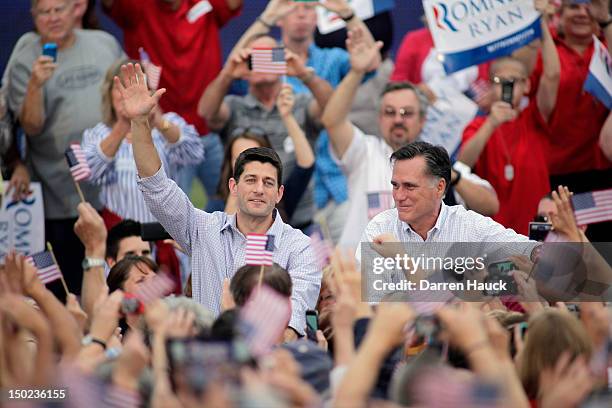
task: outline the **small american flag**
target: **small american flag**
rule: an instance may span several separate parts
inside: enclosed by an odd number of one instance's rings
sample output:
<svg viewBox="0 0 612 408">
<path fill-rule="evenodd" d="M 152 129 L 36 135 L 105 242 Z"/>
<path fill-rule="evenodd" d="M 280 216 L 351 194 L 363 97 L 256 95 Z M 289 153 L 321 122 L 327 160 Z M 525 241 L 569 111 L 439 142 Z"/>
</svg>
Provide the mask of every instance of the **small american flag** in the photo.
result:
<svg viewBox="0 0 612 408">
<path fill-rule="evenodd" d="M 380 213 L 389 209 L 393 208 L 394 203 L 391 191 L 381 191 L 379 192 L 373 192 L 367 193 L 368 211 L 368 218 L 371 219 Z"/>
<path fill-rule="evenodd" d="M 38 272 L 38 276 L 43 284 L 47 284 L 56 280 L 62 278 L 62 274 L 58 266 L 54 262 L 50 252 L 44 251 L 26 257 L 26 261 L 37 268 Z"/>
<path fill-rule="evenodd" d="M 148 304 L 171 293 L 175 287 L 175 283 L 173 279 L 164 272 L 158 272 L 152 279 L 144 281 L 143 283 L 139 284 L 137 292 L 134 294 L 143 304 Z"/>
<path fill-rule="evenodd" d="M 140 60 L 146 74 L 147 81 L 150 89 L 153 90 L 157 90 L 161 77 L 162 71 L 162 67 L 154 64 L 151 60 L 147 52 L 143 48 L 139 48 Z"/>
<path fill-rule="evenodd" d="M 247 265 L 262 265 L 269 266 L 273 265 L 274 235 L 256 234 L 247 234 L 246 254 L 245 256 Z"/>
<path fill-rule="evenodd" d="M 65 152 L 65 156 L 73 178 L 77 182 L 87 180 L 91 175 L 91 170 L 87 162 L 85 154 L 81 148 L 80 144 L 76 143 L 72 143 L 69 148 Z"/>
<path fill-rule="evenodd" d="M 254 48 L 251 53 L 251 68 L 253 72 L 286 75 L 287 73 L 287 64 L 285 58 L 285 53 L 284 48 Z"/>
<path fill-rule="evenodd" d="M 612 220 L 612 189 L 604 190 L 579 194 L 572 196 L 572 201 L 577 223 L 579 225 L 585 225 Z"/>
<path fill-rule="evenodd" d="M 240 312 L 240 328 L 249 349 L 254 356 L 260 356 L 270 350 L 272 346 L 278 342 L 289 321 L 291 314 L 290 300 L 282 296 L 272 289 L 265 285 L 254 289 L 249 299 Z"/>
<path fill-rule="evenodd" d="M 311 241 L 311 246 L 315 255 L 318 267 L 321 269 L 325 267 L 329 262 L 331 256 L 332 250 L 332 246 L 324 237 L 321 227 L 317 224 L 315 224 L 310 235 Z"/>
<path fill-rule="evenodd" d="M 477 103 L 485 97 L 490 91 L 491 85 L 488 81 L 482 78 L 479 78 L 470 85 L 468 92 L 473 100 L 477 102 Z"/>
</svg>

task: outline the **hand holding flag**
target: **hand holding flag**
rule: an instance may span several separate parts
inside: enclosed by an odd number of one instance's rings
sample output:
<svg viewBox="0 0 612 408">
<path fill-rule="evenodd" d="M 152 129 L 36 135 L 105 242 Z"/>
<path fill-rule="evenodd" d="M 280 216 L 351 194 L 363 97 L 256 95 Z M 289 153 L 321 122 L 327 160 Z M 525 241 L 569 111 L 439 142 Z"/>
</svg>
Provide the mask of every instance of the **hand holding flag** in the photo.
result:
<svg viewBox="0 0 612 408">
<path fill-rule="evenodd" d="M 87 180 L 91 175 L 91 170 L 87 162 L 85 154 L 79 143 L 71 143 L 65 152 L 65 156 L 78 193 L 82 202 L 85 202 L 85 199 L 78 183 L 81 181 Z"/>
</svg>

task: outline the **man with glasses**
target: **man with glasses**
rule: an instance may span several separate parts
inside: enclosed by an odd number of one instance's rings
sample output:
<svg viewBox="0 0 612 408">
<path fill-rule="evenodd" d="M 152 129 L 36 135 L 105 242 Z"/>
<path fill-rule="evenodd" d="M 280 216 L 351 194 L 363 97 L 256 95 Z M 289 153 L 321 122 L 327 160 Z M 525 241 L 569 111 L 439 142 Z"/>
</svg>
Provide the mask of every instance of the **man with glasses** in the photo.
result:
<svg viewBox="0 0 612 408">
<path fill-rule="evenodd" d="M 491 182 L 497 193 L 500 201 L 500 211 L 493 217 L 497 222 L 522 234 L 528 234 L 528 224 L 536 212 L 540 199 L 551 190 L 546 158 L 544 151 L 549 119 L 555 110 L 560 74 L 560 63 L 556 47 L 548 28 L 547 16 L 544 12 L 541 19 L 542 35 L 542 55 L 544 71 L 538 87 L 535 100 L 524 109 L 521 109 L 521 99 L 530 92 L 531 83 L 527 77 L 527 69 L 521 61 L 510 57 L 498 59 L 491 65 L 490 74 L 495 100 L 488 116 L 475 118 L 464 130 L 462 148 L 458 159 L 474 168 L 476 173 Z M 547 4 L 546 0 L 535 2 L 536 8 L 543 12 Z M 505 102 L 502 98 L 503 88 L 507 89 Z"/>
<path fill-rule="evenodd" d="M 349 197 L 349 213 L 338 245 L 352 247 L 356 246 L 369 220 L 379 213 L 391 207 L 393 202 L 391 195 L 391 179 L 392 169 L 389 160 L 393 152 L 405 145 L 417 140 L 424 125 L 428 102 L 426 97 L 413 85 L 406 82 L 388 84 L 381 95 L 378 122 L 380 137 L 365 134 L 350 122 L 348 114 L 357 89 L 369 67 L 376 58 L 381 44 L 371 45 L 364 36 L 362 30 L 351 30 L 347 45 L 351 58 L 351 70 L 340 84 L 330 99 L 322 117 L 322 121 L 330 136 L 332 155 L 347 177 Z M 447 194 L 448 199 L 464 201 L 467 207 L 483 212 L 494 211 L 497 204 L 495 194 L 487 183 L 471 175 L 469 169 L 456 169 L 452 172 L 451 183 L 456 194 L 452 193 Z"/>
<path fill-rule="evenodd" d="M 109 34 L 95 30 L 75 30 L 74 0 L 32 0 L 32 15 L 40 39 L 22 46 L 16 53 L 9 72 L 8 104 L 11 110 L 16 113 L 27 136 L 28 148 L 27 160 L 34 180 L 42 182 L 44 202 L 46 240 L 52 243 L 59 264 L 71 292 L 78 294 L 81 286 L 83 247 L 73 231 L 73 226 L 77 218 L 77 205 L 80 201 L 64 156 L 65 149 L 73 142 L 81 143 L 83 131 L 101 121 L 101 110 L 100 87 L 109 66 L 123 54 L 120 44 Z M 84 183 L 80 183 L 85 196 L 94 206 L 98 205 L 97 190 Z M 55 61 L 52 57 L 41 55 L 43 45 L 51 42 L 57 44 L 57 56 Z"/>
</svg>

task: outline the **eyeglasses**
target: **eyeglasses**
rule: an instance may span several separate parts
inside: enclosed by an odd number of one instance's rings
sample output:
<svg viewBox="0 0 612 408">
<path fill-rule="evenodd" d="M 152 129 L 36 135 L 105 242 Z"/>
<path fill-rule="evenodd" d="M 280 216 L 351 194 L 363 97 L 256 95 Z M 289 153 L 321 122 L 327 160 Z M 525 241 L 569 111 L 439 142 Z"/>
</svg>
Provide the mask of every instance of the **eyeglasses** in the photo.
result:
<svg viewBox="0 0 612 408">
<path fill-rule="evenodd" d="M 47 18 L 51 16 L 52 15 L 61 15 L 65 13 L 69 10 L 69 5 L 67 4 L 62 5 L 64 6 L 60 6 L 43 10 L 36 10 L 35 13 L 37 17 Z"/>
<path fill-rule="evenodd" d="M 385 107 L 382 112 L 385 117 L 390 118 L 395 118 L 397 113 L 399 112 L 400 116 L 403 120 L 406 119 L 413 117 L 415 114 L 415 112 L 411 110 L 405 108 L 401 108 L 398 110 L 392 107 Z"/>
</svg>

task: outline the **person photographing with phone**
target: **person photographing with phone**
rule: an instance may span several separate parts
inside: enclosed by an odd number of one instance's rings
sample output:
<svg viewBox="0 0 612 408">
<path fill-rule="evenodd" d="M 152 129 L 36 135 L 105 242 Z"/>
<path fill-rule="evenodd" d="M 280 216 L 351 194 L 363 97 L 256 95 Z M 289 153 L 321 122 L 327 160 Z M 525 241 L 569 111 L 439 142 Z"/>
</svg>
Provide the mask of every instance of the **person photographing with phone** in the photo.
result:
<svg viewBox="0 0 612 408">
<path fill-rule="evenodd" d="M 540 198 L 550 191 L 549 175 L 544 154 L 546 136 L 549 119 L 554 111 L 560 76 L 560 63 L 556 48 L 548 28 L 547 17 L 544 12 L 549 0 L 534 0 L 534 6 L 541 13 L 542 41 L 542 56 L 544 63 L 544 73 L 538 87 L 536 99 L 524 109 L 521 109 L 521 98 L 529 93 L 531 85 L 528 76 L 527 67 L 519 60 L 512 57 L 503 57 L 493 62 L 490 69 L 490 76 L 496 101 L 492 105 L 490 114 L 486 117 L 477 117 L 464 129 L 463 142 L 458 159 L 469 166 L 474 168 L 476 173 L 491 183 L 498 195 L 501 209 L 492 219 L 522 234 L 528 234 L 528 225 L 537 209 Z"/>
<path fill-rule="evenodd" d="M 60 268 L 63 273 L 70 292 L 80 294 L 82 276 L 81 262 L 84 254 L 83 247 L 72 229 L 77 219 L 77 204 L 81 201 L 75 187 L 64 154 L 71 143 L 80 143 L 85 129 L 93 126 L 101 120 L 100 89 L 105 73 L 112 63 L 123 55 L 121 47 L 114 37 L 102 31 L 75 29 L 74 0 L 33 0 L 31 10 L 34 24 L 39 35 L 38 41 L 30 41 L 16 52 L 9 73 L 8 105 L 12 112 L 16 112 L 26 135 L 28 153 L 26 159 L 33 180 L 42 182 L 45 219 L 45 239 L 52 244 Z M 81 184 L 86 199 L 96 208 L 100 207 L 97 197 L 98 190 L 86 183 Z M 56 43 L 56 53 L 49 43 Z"/>
</svg>

